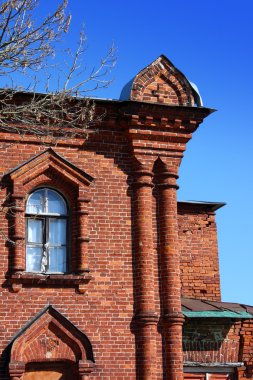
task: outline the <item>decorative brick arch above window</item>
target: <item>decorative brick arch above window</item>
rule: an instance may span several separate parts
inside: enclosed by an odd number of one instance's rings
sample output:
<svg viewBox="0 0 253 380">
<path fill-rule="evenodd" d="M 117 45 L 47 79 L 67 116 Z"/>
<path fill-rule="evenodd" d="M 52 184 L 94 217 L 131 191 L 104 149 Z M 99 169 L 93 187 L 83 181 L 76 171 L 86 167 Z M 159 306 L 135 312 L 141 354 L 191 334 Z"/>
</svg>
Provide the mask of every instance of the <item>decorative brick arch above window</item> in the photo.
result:
<svg viewBox="0 0 253 380">
<path fill-rule="evenodd" d="M 5 175 L 3 179 L 4 184 L 8 190 L 12 212 L 12 224 L 13 228 L 9 229 L 9 240 L 15 243 L 10 245 L 10 255 L 9 272 L 13 290 L 17 292 L 20 288 L 20 284 L 39 284 L 40 286 L 59 285 L 64 282 L 64 286 L 78 286 L 81 293 L 86 289 L 82 286 L 90 281 L 88 262 L 88 204 L 90 200 L 89 188 L 93 178 L 58 154 L 51 148 L 50 148 L 20 165 Z M 51 188 L 57 191 L 64 196 L 68 204 L 70 211 L 71 224 L 70 241 L 70 261 L 68 273 L 63 275 L 53 275 L 33 274 L 25 272 L 25 241 L 26 237 L 25 226 L 25 207 L 28 196 L 35 190 L 40 188 Z"/>
<path fill-rule="evenodd" d="M 85 378 L 93 371 L 95 366 L 93 354 L 92 346 L 87 336 L 78 329 L 66 318 L 59 312 L 51 306 L 47 306 L 20 331 L 11 343 L 11 347 L 9 369 L 9 374 L 12 379 L 21 379 L 26 372 L 31 364 L 35 365 L 40 363 L 40 369 L 44 368 L 48 369 L 48 365 L 54 366 L 54 363 L 58 363 L 66 364 L 73 367 L 80 379 Z"/>
</svg>

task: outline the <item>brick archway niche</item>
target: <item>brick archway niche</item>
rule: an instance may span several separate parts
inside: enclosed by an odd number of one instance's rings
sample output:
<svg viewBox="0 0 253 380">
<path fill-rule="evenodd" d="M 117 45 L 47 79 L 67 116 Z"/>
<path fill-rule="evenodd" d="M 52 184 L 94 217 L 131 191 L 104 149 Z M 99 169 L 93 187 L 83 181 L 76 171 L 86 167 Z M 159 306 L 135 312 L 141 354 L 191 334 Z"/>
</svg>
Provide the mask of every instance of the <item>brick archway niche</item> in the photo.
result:
<svg viewBox="0 0 253 380">
<path fill-rule="evenodd" d="M 88 379 L 89 375 L 93 370 L 95 365 L 93 355 L 92 347 L 88 337 L 78 329 L 52 306 L 48 306 L 27 325 L 21 331 L 16 337 L 12 343 L 9 366 L 9 374 L 11 380 L 64 380 L 77 379 L 84 380 Z"/>
</svg>

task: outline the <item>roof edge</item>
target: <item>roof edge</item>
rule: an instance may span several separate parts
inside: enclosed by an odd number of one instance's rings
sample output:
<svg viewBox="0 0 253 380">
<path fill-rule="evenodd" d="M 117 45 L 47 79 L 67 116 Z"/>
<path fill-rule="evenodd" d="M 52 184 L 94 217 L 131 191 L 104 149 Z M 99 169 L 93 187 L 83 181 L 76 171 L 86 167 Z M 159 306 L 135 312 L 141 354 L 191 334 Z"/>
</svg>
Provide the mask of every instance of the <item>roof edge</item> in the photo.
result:
<svg viewBox="0 0 253 380">
<path fill-rule="evenodd" d="M 245 311 L 238 312 L 232 311 L 224 310 L 222 311 L 182 311 L 183 315 L 188 318 L 222 318 L 241 319 L 253 319 L 253 315 Z"/>
<path fill-rule="evenodd" d="M 184 205 L 190 205 L 203 206 L 210 209 L 211 211 L 215 211 L 225 206 L 227 204 L 224 202 L 217 202 L 199 201 L 194 201 L 188 200 L 190 201 L 178 201 L 178 204 Z"/>
</svg>

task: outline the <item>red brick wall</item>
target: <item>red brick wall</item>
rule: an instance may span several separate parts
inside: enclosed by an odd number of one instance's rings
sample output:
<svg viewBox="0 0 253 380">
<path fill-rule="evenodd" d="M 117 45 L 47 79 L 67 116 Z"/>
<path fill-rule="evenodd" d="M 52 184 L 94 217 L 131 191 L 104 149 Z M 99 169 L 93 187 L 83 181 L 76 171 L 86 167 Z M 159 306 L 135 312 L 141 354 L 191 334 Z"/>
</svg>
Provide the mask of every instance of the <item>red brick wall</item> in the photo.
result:
<svg viewBox="0 0 253 380">
<path fill-rule="evenodd" d="M 121 133 L 104 132 L 102 140 L 90 139 L 83 148 L 64 146 L 55 148 L 55 151 L 96 179 L 90 188 L 91 200 L 89 207 L 89 234 L 90 240 L 88 252 L 89 267 L 94 278 L 89 284 L 85 295 L 76 293 L 73 287 L 39 287 L 31 286 L 23 287 L 19 293 L 12 293 L 7 286 L 2 289 L 1 301 L 1 349 L 4 350 L 12 337 L 33 317 L 46 305 L 50 303 L 88 336 L 93 346 L 97 369 L 91 378 L 135 379 L 135 337 L 130 328 L 134 311 L 134 297 L 132 268 L 131 213 L 131 193 L 127 179 L 130 171 L 127 145 Z M 179 205 L 179 221 L 183 291 L 184 295 L 217 299 L 218 276 L 216 238 L 216 233 L 213 215 L 204 211 L 183 209 Z M 10 159 L 6 160 L 6 151 L 0 150 L 1 173 L 2 175 L 46 148 L 31 144 L 23 144 L 10 146 L 7 151 Z M 5 282 L 9 257 L 12 253 L 1 238 L 1 281 Z M 157 332 L 157 377 L 162 376 L 161 336 Z M 156 303 L 156 310 L 159 316 L 159 302 L 158 275 L 156 275 L 155 283 Z M 8 231 L 6 220 L 1 217 L 1 231 L 7 235 Z M 3 200 L 6 192 L 2 191 L 1 195 Z M 208 290 L 205 294 L 201 293 L 202 289 Z M 187 232 L 192 231 L 190 238 Z"/>
<path fill-rule="evenodd" d="M 37 287 L 33 286 L 23 287 L 19 293 L 12 293 L 6 285 L 1 289 L 0 310 L 1 324 L 0 333 L 1 337 L 0 342 L 2 352 L 11 339 L 27 322 L 49 303 L 64 315 L 87 335 L 92 344 L 96 363 L 96 371 L 91 378 L 135 379 L 135 339 L 130 327 L 133 314 L 133 288 L 132 265 L 131 224 L 131 212 L 130 199 L 127 181 L 127 176 L 124 172 L 128 163 L 128 157 L 124 142 L 114 133 L 115 145 L 111 144 L 109 152 L 105 139 L 111 140 L 112 136 L 104 135 L 103 143 L 97 145 L 97 151 L 93 152 L 92 144 L 87 143 L 84 149 L 71 148 L 67 146 L 55 148 L 56 152 L 62 155 L 69 161 L 95 178 L 95 182 L 92 186 L 89 207 L 89 267 L 94 278 L 90 283 L 86 295 L 79 294 L 71 287 Z M 7 172 L 46 148 L 30 144 L 12 145 L 8 150 L 8 160 L 4 150 L 0 150 L 1 175 Z M 6 283 L 5 279 L 8 268 L 8 261 L 12 253 L 12 248 L 8 249 L 3 238 L 0 242 L 1 254 L 0 269 L 1 283 Z M 1 216 L 1 232 L 8 235 L 6 220 Z M 5 191 L 1 191 L 1 197 L 5 198 Z M 0 378 L 4 380 L 3 367 Z"/>
<path fill-rule="evenodd" d="M 240 359 L 244 362 L 246 367 L 246 371 L 244 373 L 245 367 L 241 368 L 238 372 L 238 379 L 251 378 L 253 378 L 253 358 L 252 354 L 253 350 L 253 321 L 251 320 L 245 320 L 242 324 L 240 332 L 241 344 Z"/>
<path fill-rule="evenodd" d="M 127 180 L 129 172 L 129 157 L 127 147 L 121 134 L 105 132 L 102 141 L 91 141 L 86 143 L 85 148 L 57 147 L 55 151 L 96 179 L 90 189 L 91 201 L 89 205 L 89 234 L 90 240 L 88 252 L 89 267 L 94 278 L 89 284 L 85 295 L 76 293 L 73 288 L 46 287 L 42 288 L 30 286 L 22 288 L 19 293 L 11 293 L 8 287 L 2 288 L 1 307 L 1 345 L 3 351 L 13 336 L 38 312 L 49 303 L 62 313 L 88 336 L 92 344 L 97 368 L 92 378 L 108 378 L 113 375 L 113 379 L 135 379 L 135 337 L 130 328 L 134 311 L 134 297 L 132 267 L 131 216 L 131 192 Z M 209 297 L 215 298 L 211 282 L 214 278 L 218 278 L 217 255 L 215 232 L 214 217 L 205 211 L 183 209 L 179 206 L 179 233 L 182 261 L 183 291 L 185 296 L 207 296 L 199 291 L 207 288 Z M 0 150 L 1 173 L 2 175 L 46 148 L 31 144 L 9 146 L 7 161 L 5 151 Z M 10 253 L 2 238 L 1 243 L 2 260 L 0 264 L 2 282 L 4 282 L 8 266 L 8 260 Z M 161 336 L 157 332 L 157 374 L 161 373 Z M 155 283 L 156 303 L 156 310 L 159 316 L 159 306 L 158 275 L 156 275 Z M 1 231 L 8 234 L 6 221 L 1 217 Z M 193 231 L 190 239 L 185 229 Z M 204 266 L 205 271 L 200 279 L 199 273 Z M 212 277 L 214 265 L 216 277 Z M 210 253 L 214 255 L 210 262 Z M 92 151 L 95 144 L 97 151 Z M 2 192 L 2 200 L 6 192 Z"/>
<path fill-rule="evenodd" d="M 196 205 L 192 204 L 187 205 L 179 203 L 178 208 L 179 240 L 181 256 L 181 270 L 182 292 L 182 296 L 202 299 L 206 299 L 220 301 L 220 284 L 216 226 L 214 213 L 209 210 L 207 206 Z"/>
<path fill-rule="evenodd" d="M 95 179 L 90 186 L 89 223 L 88 264 L 93 278 L 87 286 L 87 291 L 84 295 L 76 292 L 73 286 L 61 284 L 57 286 L 24 285 L 18 293 L 11 291 L 8 282 L 8 268 L 15 251 L 14 246 L 6 244 L 4 236 L 0 241 L 1 256 L 0 273 L 2 286 L 0 299 L 1 307 L 0 345 L 3 352 L 0 373 L 0 378 L 5 380 L 4 369 L 8 363 L 6 348 L 11 339 L 25 324 L 48 304 L 51 304 L 77 327 L 87 335 L 92 345 L 97 368 L 90 378 L 97 379 L 136 379 L 136 365 L 140 365 L 136 354 L 140 336 L 133 317 L 136 312 L 136 304 L 142 291 L 135 286 L 133 263 L 133 223 L 132 216 L 133 200 L 131 155 L 135 153 L 139 160 L 144 156 L 148 164 L 156 161 L 158 156 L 164 155 L 166 161 L 165 170 L 159 174 L 170 183 L 163 183 L 169 192 L 173 187 L 173 202 L 167 203 L 176 207 L 176 174 L 187 142 L 198 125 L 207 114 L 209 110 L 184 107 L 156 109 L 157 117 L 153 120 L 154 108 L 142 106 L 140 112 L 137 101 L 125 104 L 119 111 L 115 106 L 105 106 L 112 119 L 101 124 L 96 131 L 88 135 L 86 142 L 74 141 L 56 146 L 55 151 Z M 215 288 L 218 284 L 217 248 L 211 248 L 216 241 L 213 216 L 205 212 L 179 210 L 179 241 L 183 267 L 187 272 L 182 271 L 184 295 L 200 296 L 202 288 L 216 300 L 219 288 L 215 296 Z M 28 139 L 20 144 L 12 144 L 6 149 L 0 149 L 0 174 L 4 174 L 45 149 L 33 140 L 28 143 Z M 156 359 L 152 369 L 157 368 L 154 378 L 162 379 L 164 370 L 161 333 L 162 317 L 156 327 L 155 315 L 148 315 L 148 309 L 143 317 L 145 327 L 152 323 L 152 340 L 157 342 Z M 153 312 L 160 316 L 160 308 L 162 288 L 161 271 L 161 261 L 157 254 L 154 243 L 154 259 L 150 254 L 147 267 L 154 265 L 155 305 Z M 170 225 L 172 242 L 177 236 L 177 224 L 175 218 L 176 210 L 167 208 L 167 212 L 173 215 Z M 0 220 L 0 232 L 8 237 L 8 222 L 2 214 Z M 157 235 L 156 210 L 155 204 L 157 198 L 153 196 L 153 233 Z M 127 134 L 128 122 L 133 123 L 133 116 L 139 112 L 141 116 L 132 127 L 132 132 Z M 173 338 L 174 348 L 181 355 L 180 339 L 174 334 Z M 181 326 L 177 315 L 172 315 L 173 319 L 168 325 L 175 324 L 180 332 Z M 189 224 L 193 233 L 191 238 L 184 232 Z M 43 177 L 47 186 L 46 175 L 33 180 L 35 187 Z M 147 354 L 153 357 L 152 347 L 146 345 Z M 0 193 L 1 201 L 5 200 L 6 192 L 4 188 Z M 64 193 L 64 183 L 59 183 L 59 189 Z M 177 272 L 168 271 L 167 275 L 177 276 Z M 173 362 L 173 357 L 168 355 L 167 363 Z M 180 306 L 178 291 L 176 297 L 177 306 Z M 178 373 L 176 378 L 181 380 L 182 374 Z M 199 275 L 200 271 L 204 266 L 205 272 Z M 13 140 L 13 136 L 4 135 L 6 141 L 9 136 Z M 164 240 L 164 252 L 168 243 Z M 141 223 L 151 225 L 142 219 Z M 173 309 L 173 299 L 169 306 Z M 145 271 L 146 279 L 150 272 Z M 190 265 L 195 270 L 190 272 Z M 216 284 L 211 288 L 212 281 Z M 177 290 L 181 289 L 178 283 Z M 153 170 L 151 165 L 149 173 Z M 197 290 L 195 295 L 194 286 Z"/>
</svg>

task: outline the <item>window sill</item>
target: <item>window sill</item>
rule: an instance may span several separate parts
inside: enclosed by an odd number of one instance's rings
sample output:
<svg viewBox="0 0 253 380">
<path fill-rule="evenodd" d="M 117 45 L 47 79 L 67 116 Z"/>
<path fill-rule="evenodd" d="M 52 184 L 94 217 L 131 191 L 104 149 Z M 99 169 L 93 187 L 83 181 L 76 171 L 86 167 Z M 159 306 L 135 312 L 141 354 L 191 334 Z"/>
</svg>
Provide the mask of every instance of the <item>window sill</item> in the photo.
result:
<svg viewBox="0 0 253 380">
<path fill-rule="evenodd" d="M 87 273 L 82 275 L 72 274 L 48 274 L 34 273 L 22 272 L 18 272 L 11 275 L 10 280 L 11 287 L 13 292 L 18 292 L 24 286 L 38 286 L 43 287 L 41 286 L 48 287 L 54 286 L 65 287 L 73 287 L 80 293 L 85 293 L 87 289 L 87 284 L 94 278 Z"/>
</svg>

